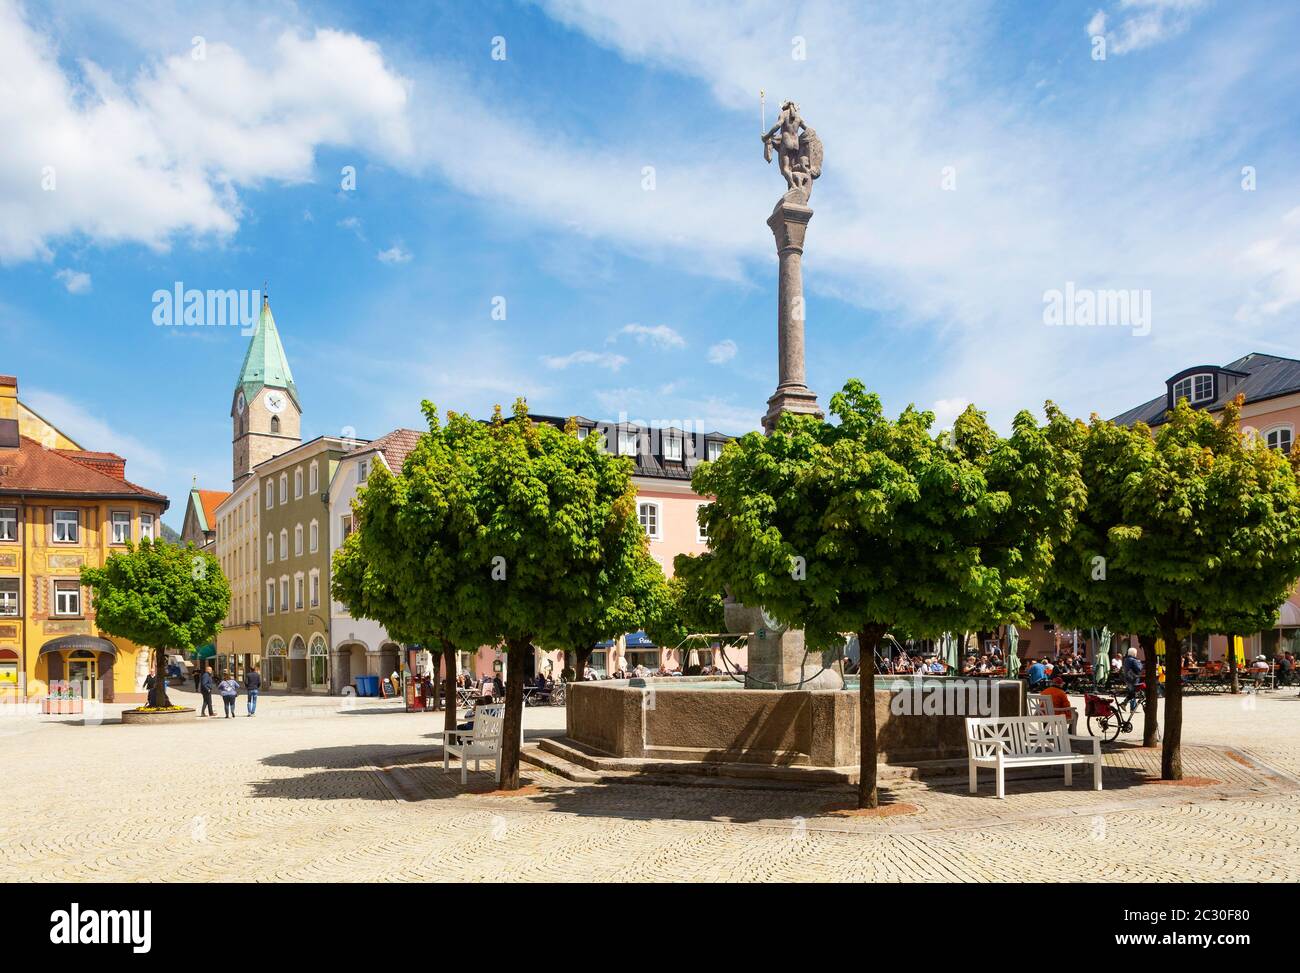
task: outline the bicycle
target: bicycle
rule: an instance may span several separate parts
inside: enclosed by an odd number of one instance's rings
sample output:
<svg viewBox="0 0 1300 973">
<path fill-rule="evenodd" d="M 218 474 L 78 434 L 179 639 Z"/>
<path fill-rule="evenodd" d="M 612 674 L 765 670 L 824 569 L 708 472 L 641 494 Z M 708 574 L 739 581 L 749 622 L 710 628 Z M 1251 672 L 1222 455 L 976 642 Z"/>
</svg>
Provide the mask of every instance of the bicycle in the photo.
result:
<svg viewBox="0 0 1300 973">
<path fill-rule="evenodd" d="M 1114 742 L 1121 733 L 1133 732 L 1137 713 L 1146 706 L 1146 683 L 1139 683 L 1131 698 L 1131 705 L 1128 699 L 1121 701 L 1118 693 L 1111 694 L 1109 699 L 1097 694 L 1085 694 L 1085 711 L 1089 734 L 1100 738 L 1105 742 Z"/>
</svg>

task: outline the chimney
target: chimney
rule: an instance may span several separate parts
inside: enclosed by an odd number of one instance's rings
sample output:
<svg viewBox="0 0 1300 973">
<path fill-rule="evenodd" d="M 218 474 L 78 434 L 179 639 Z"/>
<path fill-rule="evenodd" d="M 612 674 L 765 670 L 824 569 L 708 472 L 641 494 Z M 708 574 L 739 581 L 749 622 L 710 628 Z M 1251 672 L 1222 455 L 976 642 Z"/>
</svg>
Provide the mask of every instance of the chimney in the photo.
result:
<svg viewBox="0 0 1300 973">
<path fill-rule="evenodd" d="M 17 449 L 19 445 L 18 411 L 17 404 L 17 380 L 15 376 L 0 375 L 0 449 Z"/>
</svg>

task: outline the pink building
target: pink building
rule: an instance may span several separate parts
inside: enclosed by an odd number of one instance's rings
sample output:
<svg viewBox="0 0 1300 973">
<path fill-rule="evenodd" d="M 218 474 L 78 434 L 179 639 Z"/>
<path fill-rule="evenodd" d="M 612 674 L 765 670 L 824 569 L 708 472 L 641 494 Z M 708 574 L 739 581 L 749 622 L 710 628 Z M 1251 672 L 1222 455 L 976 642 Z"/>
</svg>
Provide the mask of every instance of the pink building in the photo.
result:
<svg viewBox="0 0 1300 973">
<path fill-rule="evenodd" d="M 716 432 L 694 433 L 678 428 L 661 428 L 627 422 L 603 422 L 577 417 L 579 436 L 602 435 L 608 451 L 634 458 L 635 466 L 633 480 L 637 490 L 638 517 L 650 540 L 651 554 L 671 577 L 674 558 L 678 553 L 697 554 L 707 549 L 707 539 L 698 525 L 697 510 L 709 500 L 692 491 L 690 476 L 700 461 L 715 459 L 731 437 Z M 673 670 L 681 668 L 683 660 L 678 646 L 655 646 L 641 633 L 626 633 L 612 642 L 595 647 L 590 664 L 601 676 L 635 665 Z M 460 668 L 480 678 L 505 669 L 504 652 L 483 647 L 476 654 L 462 653 Z M 528 675 L 541 671 L 557 676 L 566 664 L 573 665 L 572 652 L 551 651 L 535 650 Z M 710 648 L 692 645 L 698 651 L 700 665 L 723 665 Z M 727 663 L 743 668 L 748 664 L 743 650 L 728 650 Z M 533 420 L 564 427 L 567 418 L 536 415 Z"/>
</svg>

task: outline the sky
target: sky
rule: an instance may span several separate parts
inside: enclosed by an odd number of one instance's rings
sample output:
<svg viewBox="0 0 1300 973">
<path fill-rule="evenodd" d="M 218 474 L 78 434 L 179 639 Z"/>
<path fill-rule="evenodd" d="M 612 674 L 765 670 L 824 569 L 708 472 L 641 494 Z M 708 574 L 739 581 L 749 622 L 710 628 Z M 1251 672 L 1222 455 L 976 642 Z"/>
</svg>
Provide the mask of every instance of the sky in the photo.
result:
<svg viewBox="0 0 1300 973">
<path fill-rule="evenodd" d="M 87 447 L 122 453 L 130 478 L 173 498 L 166 521 L 179 528 L 189 484 L 229 489 L 232 394 L 249 336 L 238 326 L 157 323 L 158 291 L 267 290 L 303 404 L 303 435 L 378 435 L 420 422 L 420 400 L 482 416 L 522 395 L 536 413 L 677 423 L 735 434 L 757 428 L 776 381 L 776 252 L 765 220 L 786 186 L 757 137 L 789 98 L 826 147 L 803 258 L 808 380 L 824 406 L 848 378 L 861 378 L 895 414 L 910 403 L 935 411 L 938 428 L 973 401 L 999 427 L 1050 399 L 1072 414 L 1110 416 L 1163 393 L 1165 377 L 1193 364 L 1223 364 L 1254 350 L 1298 358 L 1300 292 L 1300 5 L 1233 0 L 840 3 L 552 0 L 461 3 L 0 3 L 0 373 L 18 375 L 21 398 Z M 1065 289 L 1133 294 L 1134 319 L 1056 326 L 1044 308 Z"/>
</svg>

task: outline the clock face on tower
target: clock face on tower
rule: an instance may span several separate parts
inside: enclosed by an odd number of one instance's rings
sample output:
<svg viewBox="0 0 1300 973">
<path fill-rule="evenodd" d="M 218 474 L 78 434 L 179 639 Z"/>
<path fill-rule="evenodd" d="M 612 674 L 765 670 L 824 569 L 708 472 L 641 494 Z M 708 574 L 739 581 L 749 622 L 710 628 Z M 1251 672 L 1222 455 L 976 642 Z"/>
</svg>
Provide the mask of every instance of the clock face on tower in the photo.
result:
<svg viewBox="0 0 1300 973">
<path fill-rule="evenodd" d="M 241 415 L 244 413 L 246 404 L 244 394 L 241 390 L 237 395 L 236 402 L 236 408 L 237 414 Z"/>
<path fill-rule="evenodd" d="M 264 397 L 264 402 L 266 407 L 271 413 L 276 414 L 282 413 L 286 405 L 287 399 L 285 393 L 279 391 L 269 390 Z"/>
</svg>

